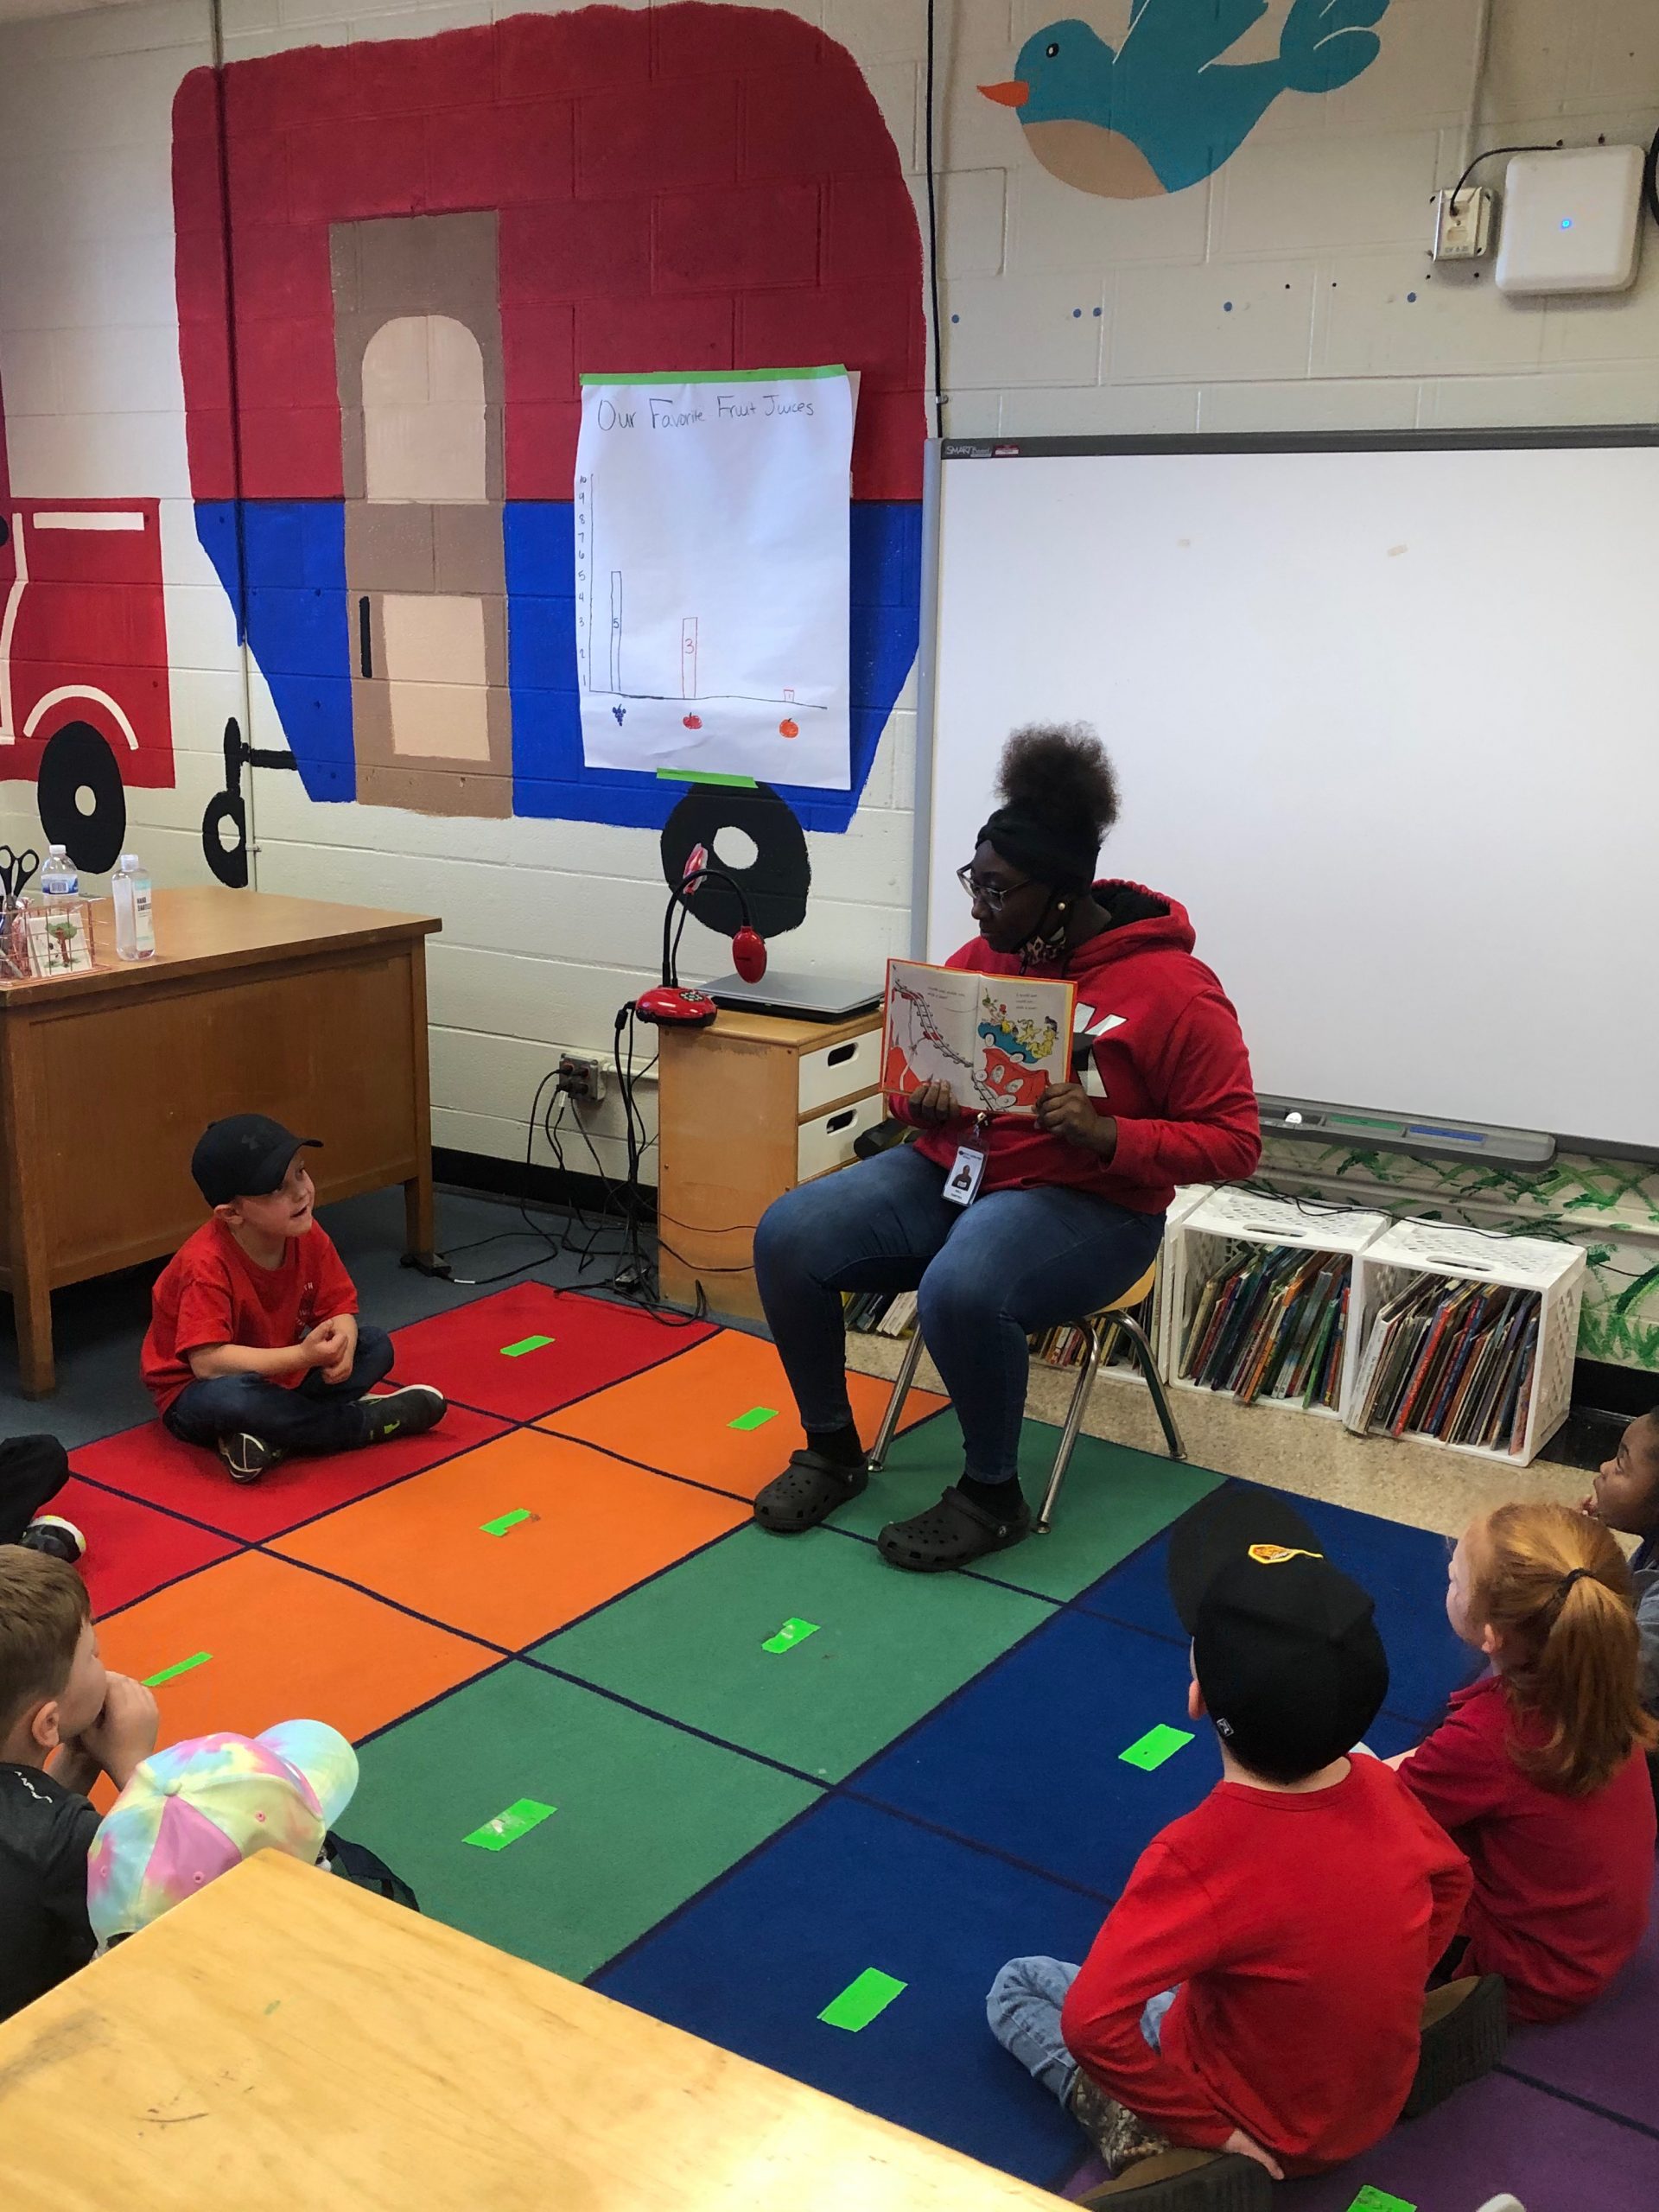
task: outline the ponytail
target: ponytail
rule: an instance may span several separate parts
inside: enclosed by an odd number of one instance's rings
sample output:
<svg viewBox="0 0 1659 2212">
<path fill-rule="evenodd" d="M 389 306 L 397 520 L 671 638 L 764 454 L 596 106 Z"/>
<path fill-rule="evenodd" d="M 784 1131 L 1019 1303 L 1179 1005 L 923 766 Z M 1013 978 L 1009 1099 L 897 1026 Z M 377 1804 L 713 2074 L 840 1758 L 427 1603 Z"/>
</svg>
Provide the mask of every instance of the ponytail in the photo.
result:
<svg viewBox="0 0 1659 2212">
<path fill-rule="evenodd" d="M 1630 1570 L 1610 1531 L 1588 1516 L 1553 1503 L 1515 1503 L 1493 1512 L 1477 1549 L 1478 1566 L 1471 1611 L 1491 1625 L 1504 1643 L 1504 1686 L 1516 1710 L 1536 1714 L 1548 1731 L 1541 1743 L 1511 1745 L 1511 1756 L 1520 1769 L 1543 1786 L 1572 1796 L 1589 1795 L 1605 1786 L 1623 1767 L 1634 1746 L 1652 1747 L 1659 1731 L 1640 1702 L 1639 1647 Z"/>
</svg>

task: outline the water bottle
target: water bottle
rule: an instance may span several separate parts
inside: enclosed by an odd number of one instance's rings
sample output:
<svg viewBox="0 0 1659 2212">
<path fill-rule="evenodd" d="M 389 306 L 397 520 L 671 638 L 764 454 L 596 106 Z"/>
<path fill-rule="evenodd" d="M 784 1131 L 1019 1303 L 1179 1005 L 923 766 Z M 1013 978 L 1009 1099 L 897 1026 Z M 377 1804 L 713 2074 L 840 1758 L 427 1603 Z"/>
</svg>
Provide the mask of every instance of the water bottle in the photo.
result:
<svg viewBox="0 0 1659 2212">
<path fill-rule="evenodd" d="M 153 922 L 151 880 L 134 853 L 123 853 L 111 878 L 117 953 L 123 960 L 143 960 L 155 956 L 156 945 Z"/>
<path fill-rule="evenodd" d="M 47 861 L 40 879 L 41 897 L 48 912 L 61 912 L 67 903 L 79 897 L 79 877 L 62 845 L 49 845 Z"/>
</svg>

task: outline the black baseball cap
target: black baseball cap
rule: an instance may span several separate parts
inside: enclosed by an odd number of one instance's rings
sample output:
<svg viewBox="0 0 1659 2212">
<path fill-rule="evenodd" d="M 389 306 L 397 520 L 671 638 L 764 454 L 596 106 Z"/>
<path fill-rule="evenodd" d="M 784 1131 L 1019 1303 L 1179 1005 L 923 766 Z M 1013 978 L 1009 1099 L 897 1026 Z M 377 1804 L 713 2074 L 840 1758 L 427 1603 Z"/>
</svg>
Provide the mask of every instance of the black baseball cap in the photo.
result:
<svg viewBox="0 0 1659 2212">
<path fill-rule="evenodd" d="M 1167 1578 L 1176 1611 L 1192 1639 L 1194 1670 L 1207 1712 L 1240 1764 L 1271 1780 L 1297 1780 L 1335 1761 L 1358 1743 L 1383 1703 L 1389 1683 L 1388 1665 L 1369 1593 L 1327 1560 L 1316 1534 L 1283 1495 L 1244 1484 L 1220 1489 L 1182 1516 L 1172 1530 Z"/>
<path fill-rule="evenodd" d="M 320 1140 L 298 1138 L 274 1119 L 260 1115 L 238 1115 L 219 1120 L 209 1126 L 197 1143 L 192 1157 L 191 1173 L 204 1198 L 212 1206 L 232 1204 L 236 1198 L 270 1194 L 279 1188 L 297 1151 L 320 1146 Z"/>
</svg>

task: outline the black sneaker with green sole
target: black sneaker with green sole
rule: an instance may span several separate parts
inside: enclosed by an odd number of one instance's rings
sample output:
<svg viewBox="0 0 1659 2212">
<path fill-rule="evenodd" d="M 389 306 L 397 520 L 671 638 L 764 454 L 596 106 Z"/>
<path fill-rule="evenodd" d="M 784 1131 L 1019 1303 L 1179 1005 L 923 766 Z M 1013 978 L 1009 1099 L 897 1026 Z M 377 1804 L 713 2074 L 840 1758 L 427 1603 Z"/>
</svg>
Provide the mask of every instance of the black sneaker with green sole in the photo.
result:
<svg viewBox="0 0 1659 2212">
<path fill-rule="evenodd" d="M 444 1395 L 433 1386 L 415 1384 L 402 1387 L 362 1401 L 368 1427 L 365 1442 L 372 1445 L 388 1441 L 396 1437 L 418 1435 L 433 1428 L 448 1410 Z"/>
</svg>

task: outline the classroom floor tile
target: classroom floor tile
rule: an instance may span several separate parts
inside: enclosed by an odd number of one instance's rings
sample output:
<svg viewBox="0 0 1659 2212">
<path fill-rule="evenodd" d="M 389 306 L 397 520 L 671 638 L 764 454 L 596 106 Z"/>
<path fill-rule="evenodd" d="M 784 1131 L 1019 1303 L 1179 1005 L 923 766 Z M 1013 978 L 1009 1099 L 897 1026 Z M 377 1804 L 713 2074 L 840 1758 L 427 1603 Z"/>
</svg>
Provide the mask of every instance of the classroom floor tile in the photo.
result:
<svg viewBox="0 0 1659 2212">
<path fill-rule="evenodd" d="M 239 1547 L 232 1541 L 131 1498 L 73 1477 L 45 1510 L 68 1519 L 82 1530 L 89 1546 L 79 1567 L 92 1601 L 94 1618 L 99 1620 L 164 1585 L 232 1554 Z"/>
<path fill-rule="evenodd" d="M 1507 2190 L 1531 2212 L 1651 2212 L 1659 2196 L 1659 2139 L 1538 2091 L 1500 2071 L 1476 2082 L 1421 2120 L 1400 2126 L 1371 2151 L 1325 2175 L 1275 2187 L 1274 2212 L 1352 2212 L 1358 2192 L 1367 2185 L 1421 2212 L 1475 2212 L 1492 2196 Z"/>
<path fill-rule="evenodd" d="M 1011 1955 L 1034 1951 L 1081 1960 L 1103 1916 L 1097 1903 L 875 1809 L 836 1797 L 813 1812 L 595 1979 L 606 1993 L 1028 2180 L 1046 2183 L 1084 2150 L 1077 2126 L 995 2041 L 985 2022 L 984 1999 L 994 1975 Z M 818 2013 L 869 1967 L 906 1985 L 869 2024 L 854 2032 L 823 2023 Z"/>
<path fill-rule="evenodd" d="M 143 1680 L 207 1653 L 207 1659 L 157 1686 L 163 1745 L 219 1730 L 251 1733 L 294 1717 L 322 1719 L 355 1740 L 493 1664 L 495 1654 L 319 1574 L 255 1552 L 244 1552 L 117 1612 L 99 1630 L 103 1656 L 109 1667 Z"/>
<path fill-rule="evenodd" d="M 716 1332 L 709 1322 L 660 1322 L 632 1306 L 526 1281 L 393 1332 L 399 1379 L 433 1383 L 454 1402 L 518 1421 L 528 1421 L 677 1357 Z"/>
<path fill-rule="evenodd" d="M 749 1519 L 741 1503 L 649 1472 L 587 1447 L 533 1431 L 518 1430 L 377 1496 L 341 1509 L 277 1541 L 278 1552 L 333 1572 L 451 1626 L 517 1649 L 615 1597 Z M 531 1516 L 493 1535 L 486 1527 L 516 1513 Z"/>
<path fill-rule="evenodd" d="M 1187 1718 L 1188 1661 L 1184 1648 L 1068 1610 L 1012 1651 L 853 1779 L 856 1792 L 1110 1899 L 1119 1892 L 1143 1846 L 1160 1827 L 1194 1807 L 1221 1777 L 1219 1756 L 1211 1728 Z M 1119 1754 L 1160 1724 L 1192 1738 L 1150 1771 L 1125 1762 Z"/>
<path fill-rule="evenodd" d="M 323 1458 L 298 1458 L 281 1463 L 252 1484 L 234 1483 L 214 1452 L 178 1441 L 156 1420 L 73 1452 L 71 1464 L 76 1471 L 95 1481 L 248 1541 L 262 1541 L 349 1501 L 365 1496 L 502 1433 L 503 1421 L 452 1404 L 437 1427 L 422 1436 L 400 1437 L 364 1450 Z"/>
<path fill-rule="evenodd" d="M 1071 1599 L 1219 1484 L 1223 1478 L 1211 1471 L 1080 1435 L 1051 1530 L 969 1570 L 977 1575 L 1060 1600 Z M 832 1524 L 874 1537 L 888 1522 L 906 1518 L 931 1504 L 962 1472 L 961 1437 L 955 1421 L 940 1418 L 897 1439 L 884 1469 L 861 1496 L 832 1516 Z M 1059 1430 L 1029 1420 L 1022 1427 L 1020 1452 L 1020 1481 L 1034 1515 L 1050 1476 Z"/>
<path fill-rule="evenodd" d="M 537 1648 L 537 1658 L 653 1710 L 817 1777 L 838 1779 L 1051 1615 L 1043 1602 L 963 1576 L 910 1577 L 886 1566 L 870 1546 L 822 1529 L 785 1540 L 750 1526 Z M 791 1619 L 813 1624 L 815 1631 L 781 1652 L 763 1648 Z"/>
<path fill-rule="evenodd" d="M 1317 1534 L 1332 1560 L 1372 1594 L 1391 1674 L 1387 1710 L 1426 1728 L 1436 1723 L 1452 1691 L 1473 1678 L 1475 1659 L 1452 1632 L 1444 1613 L 1448 1546 L 1438 1534 L 1298 1496 L 1291 1501 Z M 1185 1642 L 1168 1594 L 1166 1582 L 1167 1541 L 1160 1536 L 1078 1596 L 1077 1603 L 1086 1610 Z"/>
<path fill-rule="evenodd" d="M 522 1663 L 512 1664 L 380 1735 L 362 1749 L 359 1787 L 340 1830 L 378 1852 L 414 1887 L 423 1910 L 512 1953 L 575 1978 L 584 1977 L 814 1802 L 813 1787 Z M 554 1814 L 501 1850 L 486 1850 L 462 1840 L 523 1798 L 555 1807 Z"/>
<path fill-rule="evenodd" d="M 1651 1917 L 1637 1953 L 1605 1994 L 1577 2018 L 1548 2027 L 1522 2026 L 1512 2030 L 1506 2063 L 1512 2071 L 1545 2087 L 1580 2098 L 1648 2127 L 1655 2133 L 1655 2200 L 1659 2202 L 1659 2072 L 1653 2049 L 1653 2024 L 1659 2019 L 1659 1882 L 1656 1882 Z"/>
<path fill-rule="evenodd" d="M 680 1477 L 751 1500 L 805 1443 L 779 1359 L 771 1343 L 736 1332 L 723 1332 L 686 1351 L 682 1357 L 551 1414 L 538 1425 Z M 854 1413 L 867 1440 L 880 1421 L 892 1386 L 880 1378 L 849 1374 L 848 1382 Z M 906 1404 L 906 1427 L 939 1410 L 946 1402 L 931 1394 L 914 1390 Z"/>
</svg>

